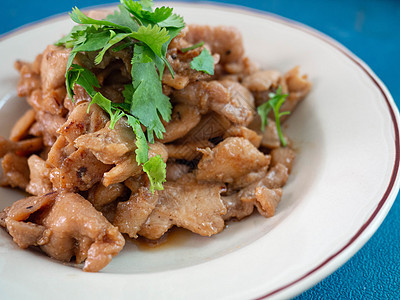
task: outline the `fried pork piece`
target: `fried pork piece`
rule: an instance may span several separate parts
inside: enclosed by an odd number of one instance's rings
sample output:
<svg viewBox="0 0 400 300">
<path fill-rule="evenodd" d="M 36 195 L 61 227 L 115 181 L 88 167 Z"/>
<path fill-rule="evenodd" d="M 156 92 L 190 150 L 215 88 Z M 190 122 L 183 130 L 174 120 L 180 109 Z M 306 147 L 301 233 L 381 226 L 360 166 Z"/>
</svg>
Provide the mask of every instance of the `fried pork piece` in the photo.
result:
<svg viewBox="0 0 400 300">
<path fill-rule="evenodd" d="M 184 136 L 200 122 L 201 118 L 200 114 L 197 107 L 183 104 L 179 104 L 174 106 L 171 117 L 171 120 L 165 124 L 165 128 L 166 132 L 163 135 L 162 143 L 168 143 L 180 138 Z"/>
<path fill-rule="evenodd" d="M 32 138 L 24 140 L 18 141 L 19 142 L 10 141 L 0 136 L 0 158 L 4 156 L 6 154 L 10 152 L 16 153 L 18 155 L 22 156 L 26 156 L 30 154 L 41 150 L 43 146 L 43 142 L 42 138 L 38 137 L 39 138 Z"/>
<path fill-rule="evenodd" d="M 236 62 L 242 60 L 244 54 L 244 50 L 241 33 L 236 28 L 232 27 L 224 26 L 216 26 L 214 27 L 206 25 L 189 25 L 188 30 L 185 37 L 186 40 L 193 44 L 203 41 L 210 47 L 212 53 L 218 53 L 220 56 L 220 60 L 221 64 L 224 64 Z"/>
<path fill-rule="evenodd" d="M 111 164 L 118 163 L 125 154 L 136 149 L 135 141 L 136 142 L 135 134 L 124 118 L 120 118 L 112 130 L 107 122 L 104 128 L 94 132 L 85 134 L 80 136 L 74 141 L 74 145 L 78 148 L 85 148 L 91 151 L 95 155 L 97 159 L 106 164 Z"/>
<path fill-rule="evenodd" d="M 20 79 L 18 84 L 17 89 L 18 96 L 23 97 L 29 96 L 34 90 L 40 89 L 41 85 L 40 71 L 40 67 L 42 59 L 42 54 L 39 54 L 33 63 L 29 63 L 20 61 L 16 61 L 14 65 L 15 69 L 19 71 L 20 75 Z"/>
<path fill-rule="evenodd" d="M 12 141 L 17 142 L 19 141 L 28 135 L 28 132 L 30 128 L 34 123 L 36 121 L 35 117 L 36 113 L 33 109 L 29 109 L 31 110 L 26 111 L 22 117 L 15 123 L 11 131 L 9 140 L 10 139 Z"/>
<path fill-rule="evenodd" d="M 289 147 L 282 147 L 274 149 L 273 149 L 270 154 L 271 154 L 271 164 L 272 166 L 276 166 L 277 164 L 281 164 L 285 166 L 288 170 L 288 173 L 290 173 L 296 156 L 295 151 Z"/>
<path fill-rule="evenodd" d="M 71 154 L 64 160 L 59 168 L 53 168 L 50 173 L 50 179 L 53 185 L 53 189 L 59 191 L 63 190 L 74 191 L 83 191 L 87 190 L 97 183 L 101 181 L 105 172 L 109 171 L 112 167 L 112 165 L 107 165 L 98 160 L 88 149 L 80 148 Z"/>
<path fill-rule="evenodd" d="M 122 182 L 131 177 L 139 175 L 143 172 L 142 167 L 138 165 L 136 159 L 136 155 L 133 151 L 121 158 L 111 170 L 105 173 L 102 181 L 103 185 L 108 186 L 115 183 Z M 168 153 L 167 149 L 164 144 L 157 142 L 153 144 L 148 144 L 149 148 L 149 158 L 160 155 L 165 163 L 168 159 Z"/>
<path fill-rule="evenodd" d="M 6 227 L 13 239 L 22 249 L 31 245 L 39 247 L 48 255 L 62 261 L 69 261 L 75 256 L 77 264 L 85 261 L 83 271 L 96 272 L 105 267 L 122 249 L 125 242 L 123 236 L 119 233 L 118 229 L 111 224 L 86 200 L 78 194 L 64 193 L 52 193 L 41 196 L 31 197 L 17 201 L 6 211 L 7 215 L 5 222 Z"/>
<path fill-rule="evenodd" d="M 36 123 L 32 127 L 29 133 L 36 136 L 43 136 L 43 142 L 45 146 L 52 146 L 56 140 L 59 135 L 57 130 L 65 123 L 66 119 L 58 115 L 54 115 L 43 111 L 38 111 L 36 114 Z"/>
<path fill-rule="evenodd" d="M 254 204 L 250 202 L 245 202 L 241 201 L 239 194 L 240 193 L 235 193 L 228 196 L 223 196 L 221 197 L 225 206 L 227 209 L 227 213 L 223 216 L 224 220 L 229 220 L 233 218 L 240 220 L 247 216 L 248 216 L 253 213 L 254 208 Z"/>
<path fill-rule="evenodd" d="M 96 209 L 101 211 L 103 207 L 113 202 L 126 193 L 127 187 L 122 183 L 117 183 L 110 185 L 106 187 L 102 183 L 98 183 L 92 188 L 88 192 L 88 199 L 93 205 Z"/>
<path fill-rule="evenodd" d="M 89 112 L 87 112 L 89 105 L 87 102 L 83 102 L 75 107 L 69 116 L 67 120 L 58 130 L 58 134 L 65 136 L 68 141 L 72 142 L 78 137 L 84 134 L 91 133 L 99 130 L 105 127 L 109 119 L 106 113 L 96 104 L 90 106 Z"/>
<path fill-rule="evenodd" d="M 198 169 L 196 172 L 196 178 L 199 180 L 214 181 L 232 183 L 249 173 L 268 166 L 270 162 L 270 157 L 265 155 L 246 139 L 238 137 L 230 137 L 219 143 L 214 149 L 207 148 L 201 150 L 203 156 L 198 165 Z"/>
<path fill-rule="evenodd" d="M 288 71 L 284 76 L 284 80 L 286 83 L 288 91 L 288 96 L 286 100 L 282 106 L 280 110 L 283 111 L 288 111 L 292 112 L 303 99 L 304 99 L 311 89 L 312 84 L 308 79 L 307 75 L 300 75 L 299 67 L 298 66 Z M 284 120 L 288 119 L 288 115 L 282 117 L 283 121 Z"/>
<path fill-rule="evenodd" d="M 226 209 L 220 197 L 220 193 L 225 190 L 225 186 L 217 183 L 200 183 L 195 180 L 193 176 L 187 174 L 175 182 L 165 182 L 163 191 L 158 191 L 158 202 L 156 206 L 140 229 L 138 234 L 150 239 L 158 239 L 174 225 L 185 228 L 195 233 L 205 236 L 210 236 L 223 230 L 224 226 L 224 221 L 222 216 L 226 213 Z"/>
<path fill-rule="evenodd" d="M 172 95 L 174 100 L 180 103 L 185 103 L 191 105 L 197 106 L 202 114 L 207 113 L 210 109 L 225 117 L 234 124 L 243 125 L 248 125 L 252 120 L 255 112 L 254 109 L 254 99 L 251 93 L 243 86 L 236 82 L 226 80 L 221 82 L 217 81 L 201 81 L 190 84 L 182 90 L 174 91 Z"/>
<path fill-rule="evenodd" d="M 260 146 L 262 138 L 263 137 L 256 132 L 246 127 L 242 126 L 233 126 L 226 131 L 224 135 L 224 138 L 231 137 L 242 137 L 248 140 L 257 148 Z"/>
<path fill-rule="evenodd" d="M 46 194 L 52 192 L 52 184 L 50 180 L 50 173 L 51 169 L 47 166 L 45 161 L 36 155 L 31 155 L 28 159 L 28 163 L 30 174 L 30 179 L 29 183 L 26 188 L 27 192 L 33 195 L 41 195 Z"/>
<path fill-rule="evenodd" d="M 13 153 L 9 151 L 3 158 L 2 162 L 1 162 L 3 170 L 2 179 L 1 177 L 0 184 L 2 186 L 10 186 L 14 188 L 17 187 L 21 189 L 25 189 L 29 182 L 29 169 L 26 157 L 20 156 Z"/>
<path fill-rule="evenodd" d="M 128 234 L 131 238 L 136 238 L 138 237 L 137 233 L 155 208 L 159 199 L 159 193 L 152 194 L 146 187 L 140 187 L 137 193 L 131 195 L 128 201 L 118 203 L 115 216 L 113 223 L 116 227 L 117 226 L 120 232 Z"/>
</svg>

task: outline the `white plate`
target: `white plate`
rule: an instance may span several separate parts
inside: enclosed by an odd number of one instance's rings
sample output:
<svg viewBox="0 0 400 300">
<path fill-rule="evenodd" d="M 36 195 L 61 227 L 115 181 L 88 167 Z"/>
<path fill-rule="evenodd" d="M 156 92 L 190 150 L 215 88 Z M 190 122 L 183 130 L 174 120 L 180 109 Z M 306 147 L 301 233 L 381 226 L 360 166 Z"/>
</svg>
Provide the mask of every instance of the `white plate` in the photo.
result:
<svg viewBox="0 0 400 300">
<path fill-rule="evenodd" d="M 177 239 L 167 246 L 154 250 L 145 250 L 129 242 L 123 251 L 102 271 L 96 274 L 85 273 L 78 269 L 55 261 L 36 251 L 20 250 L 3 230 L 0 231 L 0 288 L 2 297 L 40 299 L 45 295 L 50 299 L 107 299 L 164 299 L 213 299 L 284 298 L 291 297 L 307 289 L 334 271 L 355 253 L 372 235 L 384 219 L 398 192 L 399 143 L 398 112 L 392 98 L 386 88 L 367 66 L 341 45 L 318 32 L 299 24 L 271 15 L 229 6 L 218 6 L 206 4 L 170 3 L 190 23 L 235 25 L 242 31 L 248 55 L 265 68 L 274 68 L 285 71 L 296 65 L 301 65 L 301 70 L 308 74 L 314 86 L 311 93 L 290 119 L 286 133 L 296 142 L 299 152 L 291 178 L 284 190 L 283 198 L 275 217 L 268 219 L 255 215 L 241 222 L 230 223 L 224 232 L 210 238 L 186 235 Z M 67 16 L 61 16 L 27 27 L 3 37 L 0 42 L 1 67 L 0 72 L 0 135 L 7 136 L 12 124 L 26 107 L 23 100 L 16 97 L 17 72 L 12 69 L 15 59 L 31 60 L 49 44 L 57 40 L 61 34 L 68 32 L 72 25 Z M 0 189 L 1 208 L 22 197 L 20 193 L 7 189 Z"/>
</svg>

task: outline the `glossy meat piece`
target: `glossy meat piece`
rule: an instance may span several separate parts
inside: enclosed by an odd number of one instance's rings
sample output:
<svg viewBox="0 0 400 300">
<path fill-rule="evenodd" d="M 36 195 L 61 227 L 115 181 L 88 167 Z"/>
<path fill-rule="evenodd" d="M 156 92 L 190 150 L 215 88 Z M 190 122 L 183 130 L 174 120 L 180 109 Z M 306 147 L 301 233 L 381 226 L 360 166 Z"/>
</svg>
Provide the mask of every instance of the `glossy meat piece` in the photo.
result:
<svg viewBox="0 0 400 300">
<path fill-rule="evenodd" d="M 118 227 L 119 231 L 127 234 L 132 238 L 138 238 L 137 234 L 140 229 L 145 222 L 156 206 L 159 199 L 158 191 L 153 194 L 145 187 L 140 187 L 137 193 L 131 195 L 128 201 L 118 203 L 116 212 L 113 224 Z"/>
<path fill-rule="evenodd" d="M 174 225 L 185 228 L 195 233 L 205 236 L 210 236 L 223 230 L 224 224 L 223 215 L 227 212 L 219 194 L 225 189 L 222 184 L 208 183 L 199 183 L 194 180 L 192 176 L 187 175 L 174 182 L 165 182 L 163 191 L 159 191 L 159 200 L 157 205 L 141 228 L 138 234 L 150 239 L 156 239 L 160 237 L 170 228 Z"/>
<path fill-rule="evenodd" d="M 28 159 L 28 164 L 30 172 L 30 180 L 28 185 L 26 188 L 27 192 L 33 195 L 41 195 L 46 194 L 52 192 L 52 184 L 50 180 L 50 171 L 51 169 L 47 166 L 45 161 L 36 155 L 31 155 Z"/>
<path fill-rule="evenodd" d="M 198 110 L 195 106 L 191 106 L 182 104 L 179 104 L 174 106 L 171 117 L 171 120 L 165 124 L 165 128 L 166 132 L 163 135 L 162 143 L 168 143 L 180 138 L 184 136 L 200 122 L 201 118 L 200 114 Z"/>
<path fill-rule="evenodd" d="M 102 183 L 106 186 L 108 186 L 115 183 L 122 182 L 131 177 L 139 175 L 143 172 L 142 167 L 137 164 L 135 152 L 131 152 L 131 153 L 125 156 L 119 161 L 116 164 L 111 170 L 105 173 Z M 168 158 L 168 154 L 167 149 L 164 145 L 158 142 L 153 143 L 155 144 L 149 144 L 149 158 L 155 156 L 160 155 L 165 163 Z"/>
<path fill-rule="evenodd" d="M 53 184 L 53 188 L 58 191 L 64 190 L 71 191 L 83 191 L 87 190 L 102 179 L 105 172 L 110 171 L 111 165 L 104 164 L 100 161 L 87 149 L 77 149 L 64 160 L 59 168 L 52 169 L 50 179 Z"/>
<path fill-rule="evenodd" d="M 188 31 L 185 37 L 186 40 L 193 44 L 203 41 L 210 47 L 212 53 L 218 53 L 220 56 L 220 60 L 221 64 L 224 64 L 241 60 L 244 54 L 244 50 L 241 33 L 240 34 L 239 30 L 233 27 L 223 26 L 217 26 L 213 27 L 208 25 L 188 25 Z"/>
<path fill-rule="evenodd" d="M 26 111 L 22 117 L 18 119 L 18 120 L 14 125 L 11 131 L 10 136 L 10 140 L 16 142 L 22 139 L 27 136 L 30 128 L 36 120 L 35 117 L 36 113 L 33 109 L 29 109 L 31 110 Z"/>
<path fill-rule="evenodd" d="M 183 159 L 189 161 L 196 159 L 201 157 L 201 153 L 197 150 L 202 148 L 209 147 L 213 147 L 214 145 L 210 142 L 207 140 L 201 140 L 199 141 L 191 141 L 185 142 L 181 144 L 173 143 L 175 144 L 167 144 L 166 147 L 168 152 L 168 156 L 171 158 L 176 159 Z"/>
<path fill-rule="evenodd" d="M 41 79 L 42 88 L 44 92 L 55 89 L 59 87 L 64 86 L 65 82 L 65 76 L 67 63 L 69 55 L 71 50 L 63 47 L 54 46 L 49 44 L 43 53 L 43 57 L 41 63 L 40 69 Z"/>
<path fill-rule="evenodd" d="M 109 119 L 105 112 L 96 104 L 90 106 L 89 112 L 87 112 L 90 103 L 85 102 L 76 106 L 71 113 L 68 118 L 66 122 L 59 128 L 58 133 L 66 137 L 69 142 L 73 142 L 76 138 L 84 134 L 91 133 L 99 130 L 105 127 Z"/>
<path fill-rule="evenodd" d="M 97 210 L 101 210 L 105 206 L 113 202 L 126 193 L 127 187 L 122 183 L 117 183 L 110 185 L 106 187 L 102 184 L 98 183 L 88 191 L 88 196 L 87 198 L 93 205 Z"/>
<path fill-rule="evenodd" d="M 64 261 L 70 261 L 72 257 L 76 257 L 76 263 L 85 262 L 83 270 L 91 272 L 99 271 L 111 261 L 112 257 L 118 254 L 124 245 L 124 239 L 117 229 L 112 225 L 86 200 L 78 194 L 68 193 L 52 193 L 43 196 L 31 197 L 17 201 L 9 210 L 5 222 L 8 230 L 20 247 L 26 247 L 30 245 L 39 245 L 43 251 L 53 258 Z M 15 227 L 15 222 L 22 223 L 29 218 L 33 228 L 24 231 L 24 226 Z"/>
<path fill-rule="evenodd" d="M 196 172 L 196 177 L 198 180 L 217 181 L 231 183 L 250 172 L 255 171 L 261 168 L 268 166 L 270 161 L 270 157 L 266 156 L 255 147 L 246 139 L 238 137 L 229 137 L 212 149 L 207 148 L 202 150 L 203 156 L 198 165 L 198 169 Z"/>
<path fill-rule="evenodd" d="M 36 126 L 35 131 L 36 129 L 35 135 L 39 135 L 43 136 L 44 145 L 48 146 L 52 146 L 56 140 L 59 135 L 57 130 L 66 122 L 65 118 L 58 115 L 54 115 L 43 111 L 39 111 L 36 113 L 36 117 L 37 123 L 34 125 Z"/>
<path fill-rule="evenodd" d="M 227 130 L 224 135 L 224 138 L 231 137 L 240 137 L 244 138 L 248 140 L 257 148 L 260 146 L 262 138 L 263 137 L 256 132 L 246 127 L 242 126 L 233 126 Z"/>
<path fill-rule="evenodd" d="M 39 54 L 33 63 L 29 63 L 20 61 L 16 61 L 14 65 L 15 69 L 17 69 L 20 74 L 20 78 L 18 83 L 17 90 L 18 96 L 23 97 L 29 96 L 33 91 L 41 88 L 40 66 L 42 58 L 42 54 Z"/>
<path fill-rule="evenodd" d="M 89 133 L 82 135 L 75 139 L 74 145 L 78 148 L 84 148 L 89 150 L 102 162 L 106 164 L 113 164 L 119 162 L 125 154 L 136 149 L 135 141 L 136 142 L 135 135 L 131 127 L 127 123 L 125 119 L 121 118 L 115 125 L 114 129 L 110 128 L 108 123 L 101 129 L 92 133 Z"/>
<path fill-rule="evenodd" d="M 166 171 L 166 180 L 169 181 L 175 181 L 182 177 L 184 175 L 188 173 L 190 169 L 190 166 L 183 164 L 172 162 L 169 161 L 167 164 Z"/>
<path fill-rule="evenodd" d="M 29 182 L 29 169 L 26 157 L 19 156 L 9 151 L 3 158 L 1 164 L 3 169 L 3 173 L 0 182 L 0 186 L 10 186 L 14 188 L 17 187 L 21 189 L 25 189 Z"/>
<path fill-rule="evenodd" d="M 238 83 L 236 82 L 226 80 L 221 82 L 215 81 L 208 82 L 204 81 L 197 82 L 190 84 L 184 89 L 174 92 L 173 95 L 174 100 L 180 103 L 197 106 L 201 113 L 205 114 L 208 110 L 212 110 L 225 117 L 234 124 L 245 125 L 250 123 L 254 114 L 254 101 L 253 97 L 249 91 Z"/>
<path fill-rule="evenodd" d="M 279 148 L 273 149 L 270 154 L 271 154 L 271 165 L 274 166 L 278 164 L 282 164 L 283 165 L 288 169 L 288 173 L 290 173 L 295 159 L 296 155 L 295 151 L 289 147 L 281 147 Z"/>
<path fill-rule="evenodd" d="M 226 196 L 222 196 L 221 199 L 222 199 L 224 204 L 227 209 L 227 213 L 223 216 L 224 220 L 229 220 L 233 218 L 240 220 L 248 216 L 253 213 L 254 208 L 254 204 L 249 202 L 245 202 L 241 201 L 241 200 L 238 193 L 237 193 Z"/>
</svg>

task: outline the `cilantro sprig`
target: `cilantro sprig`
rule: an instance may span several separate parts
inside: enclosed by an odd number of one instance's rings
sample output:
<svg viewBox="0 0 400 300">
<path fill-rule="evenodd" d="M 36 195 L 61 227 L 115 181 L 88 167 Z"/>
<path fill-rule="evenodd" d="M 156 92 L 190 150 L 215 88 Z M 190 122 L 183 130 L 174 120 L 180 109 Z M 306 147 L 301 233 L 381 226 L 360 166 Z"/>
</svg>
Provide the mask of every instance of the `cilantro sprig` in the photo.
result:
<svg viewBox="0 0 400 300">
<path fill-rule="evenodd" d="M 287 142 L 283 135 L 280 122 L 280 117 L 291 113 L 289 111 L 281 112 L 279 111 L 282 105 L 286 100 L 288 94 L 282 94 L 281 86 L 279 86 L 275 93 L 270 93 L 269 95 L 270 99 L 266 102 L 261 105 L 256 109 L 261 118 L 261 130 L 264 131 L 266 126 L 268 125 L 268 121 L 267 117 L 271 110 L 273 111 L 275 118 L 275 122 L 279 138 L 283 147 L 287 146 Z"/>
<path fill-rule="evenodd" d="M 95 103 L 108 113 L 110 117 L 110 125 L 111 129 L 121 117 L 126 117 L 136 136 L 136 162 L 143 167 L 143 170 L 149 177 L 151 191 L 164 189 L 161 183 L 165 182 L 166 172 L 166 165 L 160 156 L 156 156 L 149 159 L 148 150 L 148 143 L 154 143 L 154 134 L 161 140 L 165 131 L 161 118 L 166 121 L 170 120 L 172 107 L 168 97 L 163 94 L 161 79 L 166 66 L 174 77 L 174 72 L 166 57 L 168 46 L 172 39 L 178 35 L 185 25 L 183 18 L 173 13 L 173 9 L 169 7 L 160 7 L 153 10 L 153 0 L 147 0 L 136 1 L 130 0 L 122 0 L 116 11 L 102 20 L 95 20 L 82 13 L 78 8 L 74 8 L 70 14 L 71 19 L 79 25 L 73 27 L 70 33 L 58 41 L 56 45 L 71 48 L 66 70 L 66 87 L 69 97 L 73 100 L 75 83 L 81 85 L 92 98 L 90 105 Z M 107 51 L 118 51 L 128 47 L 133 47 L 131 76 L 132 74 L 132 84 L 126 85 L 123 93 L 124 103 L 114 103 L 99 92 L 100 85 L 94 73 L 83 66 L 74 64 L 74 59 L 78 53 L 87 52 L 98 52 L 93 63 L 98 66 L 102 61 Z M 146 127 L 146 135 L 142 128 Z"/>
</svg>

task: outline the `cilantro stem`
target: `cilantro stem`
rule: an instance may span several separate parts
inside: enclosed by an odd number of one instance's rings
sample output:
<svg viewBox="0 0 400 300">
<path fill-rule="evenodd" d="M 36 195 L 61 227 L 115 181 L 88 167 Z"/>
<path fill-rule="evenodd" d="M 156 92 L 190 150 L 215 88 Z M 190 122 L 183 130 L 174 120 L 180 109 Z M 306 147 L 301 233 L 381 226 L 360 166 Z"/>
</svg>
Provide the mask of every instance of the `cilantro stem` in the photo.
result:
<svg viewBox="0 0 400 300">
<path fill-rule="evenodd" d="M 204 45 L 204 41 L 202 41 L 200 42 L 195 44 L 189 47 L 180 49 L 181 52 L 185 53 L 191 50 L 193 50 L 200 47 Z"/>
</svg>

